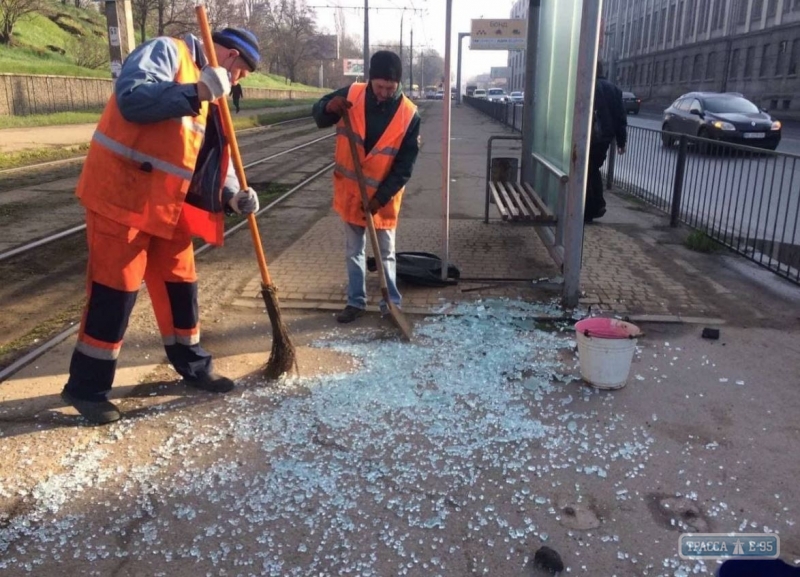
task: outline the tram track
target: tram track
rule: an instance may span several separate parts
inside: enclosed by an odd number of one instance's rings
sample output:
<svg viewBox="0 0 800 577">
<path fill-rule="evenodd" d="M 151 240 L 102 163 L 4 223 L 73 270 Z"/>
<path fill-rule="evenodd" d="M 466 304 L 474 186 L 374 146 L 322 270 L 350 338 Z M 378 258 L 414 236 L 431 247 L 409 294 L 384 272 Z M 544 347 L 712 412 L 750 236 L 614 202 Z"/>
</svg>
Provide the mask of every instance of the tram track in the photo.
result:
<svg viewBox="0 0 800 577">
<path fill-rule="evenodd" d="M 85 241 L 81 233 L 86 227 L 81 223 L 5 251 L 0 256 L 0 277 L 5 279 L 0 291 L 3 314 L 0 323 L 0 383 L 7 378 L 76 331 L 83 301 L 86 254 Z M 299 191 L 332 168 L 331 161 L 335 132 L 303 142 L 283 141 L 283 149 L 274 151 L 264 150 L 257 155 L 252 148 L 265 148 L 256 142 L 245 157 L 250 184 L 260 193 L 264 207 L 258 214 L 263 214 Z M 237 232 L 247 221 L 239 219 L 226 225 L 226 237 Z M 76 215 L 82 215 L 82 210 L 70 192 L 71 203 L 77 207 Z M 203 245 L 197 248 L 198 255 L 210 247 Z M 43 303 L 57 303 L 57 307 L 48 309 Z M 264 192 L 273 192 L 269 197 Z"/>
</svg>

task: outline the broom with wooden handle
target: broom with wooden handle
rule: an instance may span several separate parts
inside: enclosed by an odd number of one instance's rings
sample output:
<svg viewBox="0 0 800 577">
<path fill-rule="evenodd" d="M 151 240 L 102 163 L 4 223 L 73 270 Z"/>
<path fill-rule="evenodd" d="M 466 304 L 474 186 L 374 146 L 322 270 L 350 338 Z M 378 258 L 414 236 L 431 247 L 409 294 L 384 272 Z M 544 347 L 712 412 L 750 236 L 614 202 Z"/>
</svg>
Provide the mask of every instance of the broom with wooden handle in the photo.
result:
<svg viewBox="0 0 800 577">
<path fill-rule="evenodd" d="M 248 222 L 261 274 L 262 295 L 272 327 L 272 350 L 265 371 L 266 376 L 271 379 L 277 378 L 281 375 L 297 368 L 296 352 L 287 328 L 282 319 L 276 288 L 272 283 L 266 261 L 255 216 L 253 213 L 247 215 Z M 243 164 L 226 96 L 222 96 L 216 103 L 220 109 L 225 135 L 229 143 L 231 155 L 241 191 L 248 188 Z M 211 32 L 204 5 L 199 5 L 195 8 L 203 41 L 205 54 L 211 66 L 217 67 L 218 63 Z"/>
<path fill-rule="evenodd" d="M 411 340 L 412 336 L 411 324 L 402 312 L 390 299 L 377 234 L 374 226 L 373 217 L 368 207 L 369 203 L 363 171 L 359 158 L 354 134 L 349 116 L 349 112 L 345 111 L 342 117 L 345 126 L 352 159 L 362 199 L 363 209 L 365 213 L 370 237 L 377 268 L 383 299 L 387 306 L 391 318 L 400 331 L 405 340 Z"/>
</svg>

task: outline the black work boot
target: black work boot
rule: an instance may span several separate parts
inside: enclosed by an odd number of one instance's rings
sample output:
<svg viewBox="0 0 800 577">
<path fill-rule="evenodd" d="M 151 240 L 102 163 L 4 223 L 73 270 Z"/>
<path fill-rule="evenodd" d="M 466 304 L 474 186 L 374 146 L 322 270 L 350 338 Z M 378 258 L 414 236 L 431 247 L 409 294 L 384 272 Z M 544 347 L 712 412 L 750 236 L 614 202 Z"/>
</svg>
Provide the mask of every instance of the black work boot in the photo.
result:
<svg viewBox="0 0 800 577">
<path fill-rule="evenodd" d="M 343 311 L 337 315 L 336 319 L 340 323 L 351 323 L 364 314 L 365 310 L 349 305 L 347 305 Z"/>
<path fill-rule="evenodd" d="M 62 400 L 69 405 L 75 408 L 82 417 L 93 424 L 102 425 L 114 422 L 121 418 L 121 414 L 117 407 L 111 402 L 106 400 L 100 401 L 91 401 L 79 399 L 73 396 L 65 389 L 61 393 Z"/>
<path fill-rule="evenodd" d="M 233 380 L 218 374 L 212 371 L 200 377 L 191 379 L 184 377 L 186 384 L 192 387 L 209 392 L 218 393 L 226 393 L 231 391 L 235 387 Z"/>
</svg>

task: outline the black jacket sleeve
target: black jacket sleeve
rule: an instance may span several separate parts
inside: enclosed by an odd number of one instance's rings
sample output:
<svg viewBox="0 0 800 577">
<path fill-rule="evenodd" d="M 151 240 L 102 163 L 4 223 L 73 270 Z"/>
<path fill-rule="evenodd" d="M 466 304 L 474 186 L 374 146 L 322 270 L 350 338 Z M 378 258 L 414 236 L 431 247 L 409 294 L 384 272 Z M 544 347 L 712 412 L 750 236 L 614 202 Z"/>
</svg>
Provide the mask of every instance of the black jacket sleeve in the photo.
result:
<svg viewBox="0 0 800 577">
<path fill-rule="evenodd" d="M 326 113 L 325 108 L 330 100 L 337 96 L 342 96 L 347 97 L 349 92 L 349 86 L 335 91 L 324 96 L 316 103 L 312 106 L 312 115 L 316 123 L 319 128 L 326 128 L 334 125 L 339 122 L 341 117 L 336 114 Z"/>
<path fill-rule="evenodd" d="M 382 205 L 387 204 L 408 182 L 412 174 L 413 168 L 419 152 L 419 137 L 421 120 L 418 113 L 415 113 L 390 171 L 378 188 L 375 196 Z"/>
<path fill-rule="evenodd" d="M 614 116 L 614 127 L 617 146 L 625 149 L 627 141 L 627 114 L 624 106 L 622 92 L 617 86 L 614 86 L 614 94 L 612 108 L 612 112 Z"/>
</svg>

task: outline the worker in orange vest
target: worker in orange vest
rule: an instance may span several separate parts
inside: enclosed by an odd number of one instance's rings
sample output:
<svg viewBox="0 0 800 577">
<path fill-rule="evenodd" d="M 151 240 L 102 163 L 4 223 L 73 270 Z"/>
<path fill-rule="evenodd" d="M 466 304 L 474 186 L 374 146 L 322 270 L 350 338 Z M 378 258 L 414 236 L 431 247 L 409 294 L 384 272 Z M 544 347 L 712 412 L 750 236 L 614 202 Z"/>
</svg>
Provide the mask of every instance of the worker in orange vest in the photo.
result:
<svg viewBox="0 0 800 577">
<path fill-rule="evenodd" d="M 346 255 L 348 283 L 346 308 L 336 316 L 340 323 L 349 323 L 362 315 L 367 307 L 365 273 L 366 217 L 344 126 L 341 117 L 347 110 L 358 141 L 357 146 L 370 200 L 369 209 L 373 216 L 383 261 L 390 298 L 395 305 L 401 306 L 401 298 L 396 283 L 395 232 L 405 186 L 410 178 L 419 150 L 420 119 L 417 108 L 401 91 L 402 65 L 398 54 L 388 51 L 378 51 L 370 58 L 369 83 L 355 83 L 325 96 L 314 105 L 312 112 L 318 127 L 323 128 L 338 124 L 335 155 L 333 207 L 345 223 Z M 387 313 L 387 303 L 380 301 L 381 312 Z"/>
<path fill-rule="evenodd" d="M 253 189 L 239 190 L 216 101 L 229 93 L 231 86 L 257 68 L 261 53 L 256 37 L 245 29 L 227 28 L 212 34 L 219 67 L 208 66 L 200 40 L 190 34 L 182 38 L 158 37 L 141 44 L 127 57 L 92 139 L 76 192 L 85 209 L 88 245 L 87 302 L 62 399 L 92 423 L 103 424 L 120 419 L 119 409 L 108 400 L 124 335 L 142 280 L 147 287 L 168 359 L 187 384 L 206 391 L 221 393 L 233 389 L 233 381 L 214 372 L 211 355 L 200 346 L 196 274 L 192 238 L 197 236 L 214 245 L 222 245 L 225 214 L 247 214 L 259 211 L 258 197 Z"/>
</svg>

